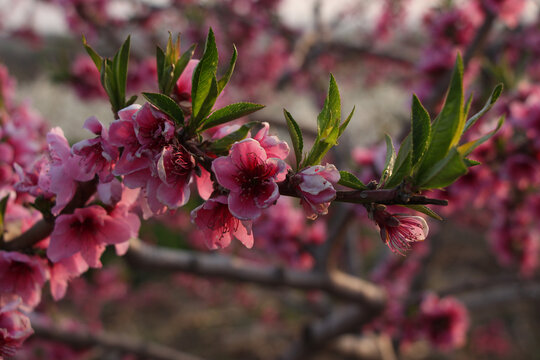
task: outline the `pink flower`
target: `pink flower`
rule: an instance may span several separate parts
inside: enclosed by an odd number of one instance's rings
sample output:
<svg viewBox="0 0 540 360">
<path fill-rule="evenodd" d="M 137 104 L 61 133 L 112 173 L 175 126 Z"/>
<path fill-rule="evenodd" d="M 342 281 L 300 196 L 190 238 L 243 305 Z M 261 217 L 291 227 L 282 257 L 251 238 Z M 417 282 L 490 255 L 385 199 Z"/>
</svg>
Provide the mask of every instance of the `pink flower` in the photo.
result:
<svg viewBox="0 0 540 360">
<path fill-rule="evenodd" d="M 416 242 L 425 240 L 428 234 L 429 228 L 426 222 L 422 217 L 416 216 L 397 214 L 391 214 L 386 211 L 384 206 L 380 206 L 374 210 L 371 216 L 380 228 L 380 233 L 382 241 L 394 252 L 401 254 L 411 248 L 411 244 Z"/>
<path fill-rule="evenodd" d="M 251 221 L 242 221 L 232 215 L 227 204 L 227 197 L 222 195 L 210 199 L 192 211 L 191 216 L 192 221 L 204 232 L 207 246 L 211 249 L 215 249 L 227 247 L 230 243 L 233 236 L 248 248 L 252 247 L 254 242 L 251 230 Z"/>
<path fill-rule="evenodd" d="M 73 145 L 72 150 L 73 153 L 80 156 L 80 166 L 87 178 L 91 174 L 97 174 L 101 182 L 109 182 L 113 179 L 112 168 L 119 155 L 118 149 L 109 142 L 108 132 L 98 120 L 96 117 L 90 117 L 85 122 L 83 127 L 97 135 L 95 138 L 81 141 Z"/>
<path fill-rule="evenodd" d="M 175 128 L 173 122 L 163 113 L 158 110 L 148 103 L 145 103 L 142 108 L 133 115 L 134 127 L 135 134 L 140 146 L 136 153 L 139 156 L 145 153 L 151 158 L 160 154 L 164 146 L 168 145 L 174 136 L 175 132 Z"/>
<path fill-rule="evenodd" d="M 124 242 L 130 239 L 131 233 L 131 229 L 127 223 L 109 216 L 105 210 L 101 206 L 93 205 L 85 208 L 77 208 L 73 214 L 65 215 L 60 215 L 56 220 L 54 229 L 50 237 L 50 244 L 47 250 L 47 255 L 51 261 L 56 262 L 72 256 L 77 253 L 80 253 L 82 257 L 90 267 L 101 267 L 100 256 L 104 251 L 107 244 L 115 244 Z"/>
<path fill-rule="evenodd" d="M 297 191 L 301 196 L 301 202 L 308 218 L 314 220 L 319 215 L 326 215 L 331 201 L 335 199 L 336 193 L 334 187 L 340 179 L 340 173 L 333 164 L 328 164 L 324 166 L 318 165 L 309 167 L 304 169 L 294 176 L 292 181 L 295 185 Z"/>
<path fill-rule="evenodd" d="M 242 220 L 250 220 L 255 219 L 261 215 L 261 210 L 271 206 L 279 197 L 279 189 L 276 183 L 285 179 L 286 173 L 286 164 L 281 159 L 273 158 L 268 158 L 265 151 L 256 140 L 249 138 L 236 143 L 231 148 L 229 156 L 216 158 L 212 164 L 212 169 L 217 179 L 218 183 L 230 191 L 228 198 L 229 209 L 234 216 Z"/>
<path fill-rule="evenodd" d="M 287 142 L 279 140 L 277 136 L 268 136 L 269 126 L 269 122 L 262 122 L 263 128 L 257 132 L 253 139 L 257 140 L 260 144 L 266 151 L 267 157 L 272 158 L 278 158 L 284 160 L 288 155 L 290 150 Z"/>
<path fill-rule="evenodd" d="M 182 145 L 170 145 L 164 148 L 158 161 L 157 167 L 159 176 L 163 182 L 157 189 L 157 196 L 159 201 L 171 208 L 176 208 L 185 205 L 189 199 L 190 195 L 190 191 L 189 186 L 195 164 L 193 157 L 186 150 Z"/>
<path fill-rule="evenodd" d="M 447 350 L 461 346 L 465 343 L 465 337 L 469 324 L 468 314 L 466 308 L 457 300 L 451 297 L 440 299 L 437 296 L 430 294 L 422 302 L 420 306 L 420 330 L 434 346 Z"/>
<path fill-rule="evenodd" d="M 41 290 L 47 278 L 47 272 L 43 262 L 39 257 L 32 257 L 21 253 L 0 251 L 0 294 L 5 295 L 15 295 L 21 297 L 25 305 L 32 308 L 38 305 L 41 299 Z"/>
<path fill-rule="evenodd" d="M 30 322 L 28 317 L 18 310 L 20 303 L 20 298 L 6 304 L 2 304 L 0 311 L 0 358 L 5 357 L 11 357 L 15 355 L 16 349 L 20 347 L 25 340 L 33 333 Z"/>
<path fill-rule="evenodd" d="M 80 275 L 88 270 L 88 266 L 84 259 L 81 257 L 80 253 L 77 253 L 72 256 L 65 258 L 55 263 L 50 266 L 50 290 L 54 300 L 58 301 L 64 297 L 67 289 L 68 281 Z"/>
</svg>

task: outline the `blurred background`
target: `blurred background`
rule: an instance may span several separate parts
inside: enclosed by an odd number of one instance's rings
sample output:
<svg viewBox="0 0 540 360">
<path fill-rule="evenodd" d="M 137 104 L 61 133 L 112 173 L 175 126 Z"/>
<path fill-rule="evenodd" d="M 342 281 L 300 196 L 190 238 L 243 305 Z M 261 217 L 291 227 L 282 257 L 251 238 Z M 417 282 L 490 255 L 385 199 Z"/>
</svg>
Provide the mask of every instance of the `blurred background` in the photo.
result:
<svg viewBox="0 0 540 360">
<path fill-rule="evenodd" d="M 457 52 L 464 57 L 466 96 L 474 94 L 471 115 L 481 109 L 496 83 L 504 83 L 505 91 L 496 106 L 473 129 L 471 139 L 494 128 L 498 117 L 505 114 L 507 124 L 472 157 L 482 163 L 444 192 L 434 192 L 429 196 L 449 199 L 450 206 L 437 210 L 445 221 L 429 220 L 430 234 L 427 241 L 404 257 L 392 253 L 380 241 L 377 227 L 368 219 L 364 208 L 332 204 L 329 215 L 314 222 L 306 221 L 296 203 L 287 200 L 279 201 L 280 215 L 268 215 L 255 224 L 255 250 L 249 251 L 236 244 L 219 253 L 250 260 L 254 265 L 270 265 L 307 271 L 317 268 L 320 243 L 337 233 L 334 228 L 346 225 L 345 244 L 339 256 L 339 268 L 352 275 L 370 280 L 384 287 L 390 296 L 388 308 L 374 321 L 313 346 L 308 359 L 540 359 L 540 286 L 538 268 L 540 233 L 540 3 L 533 0 L 383 0 L 379 1 L 345 0 L 0 0 L 0 61 L 16 81 L 15 98 L 43 118 L 51 126 L 61 126 L 71 144 L 90 135 L 81 126 L 91 115 L 108 124 L 114 119 L 97 71 L 82 46 L 82 34 L 100 54 L 111 56 L 130 33 L 132 41 L 127 93 L 156 91 L 155 45 L 165 47 L 169 33 L 181 35 L 182 51 L 197 42 L 195 58 L 200 58 L 209 26 L 214 30 L 220 54 L 220 68 L 226 68 L 234 43 L 240 52 L 235 73 L 225 92 L 226 101 L 251 101 L 268 105 L 249 119 L 269 122 L 271 132 L 289 141 L 281 109 L 286 108 L 299 122 L 309 143 L 316 131 L 316 118 L 326 95 L 330 72 L 339 84 L 344 115 L 356 106 L 355 115 L 340 144 L 327 160 L 367 181 L 379 177 L 385 159 L 384 133 L 401 141 L 409 131 L 411 98 L 414 91 L 433 118 L 441 106 Z M 326 317 L 345 303 L 323 292 L 263 287 L 186 274 L 146 271 L 106 252 L 103 269 L 91 271 L 70 283 L 66 298 L 56 303 L 47 295 L 38 310 L 65 328 L 84 328 L 153 341 L 207 359 L 265 359 L 290 358 L 307 324 Z M 189 212 L 202 202 L 196 198 L 184 209 L 144 223 L 139 236 L 146 241 L 178 250 L 207 252 L 190 222 Z M 26 342 L 16 359 L 133 359 L 137 357 L 100 346 L 85 347 L 47 340 L 39 334 Z M 437 309 L 447 317 L 429 328 L 416 318 L 428 293 L 449 300 Z"/>
</svg>

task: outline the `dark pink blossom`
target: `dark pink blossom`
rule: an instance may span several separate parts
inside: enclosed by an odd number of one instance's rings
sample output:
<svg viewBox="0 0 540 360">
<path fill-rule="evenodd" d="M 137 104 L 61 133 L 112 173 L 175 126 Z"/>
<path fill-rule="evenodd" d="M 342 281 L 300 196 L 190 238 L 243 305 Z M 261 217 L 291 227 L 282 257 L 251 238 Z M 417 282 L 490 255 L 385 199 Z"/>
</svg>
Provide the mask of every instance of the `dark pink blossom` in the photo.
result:
<svg viewBox="0 0 540 360">
<path fill-rule="evenodd" d="M 308 218 L 314 220 L 320 215 L 326 215 L 331 201 L 335 199 L 336 193 L 334 187 L 338 182 L 340 178 L 339 170 L 332 164 L 326 164 L 325 166 L 319 165 L 309 167 L 302 170 L 294 176 L 292 182 L 295 184 L 297 192 L 301 195 L 301 203 Z"/>
<path fill-rule="evenodd" d="M 424 298 L 420 306 L 419 323 L 421 333 L 435 346 L 444 350 L 448 350 L 454 348 L 464 345 L 469 324 L 468 314 L 466 308 L 457 300 L 451 297 L 447 297 L 440 299 L 436 296 L 431 294 Z"/>
<path fill-rule="evenodd" d="M 93 205 L 88 207 L 76 209 L 73 214 L 68 214 L 60 215 L 56 220 L 54 229 L 50 237 L 50 244 L 47 250 L 47 255 L 51 261 L 56 262 L 72 256 L 77 253 L 80 253 L 82 257 L 90 267 L 101 267 L 100 256 L 104 251 L 107 244 L 115 244 L 124 242 L 130 239 L 131 235 L 131 230 L 129 225 L 124 221 L 119 220 L 108 215 L 105 209 L 97 205 Z"/>
<path fill-rule="evenodd" d="M 212 169 L 217 179 L 218 183 L 230 191 L 228 198 L 229 209 L 234 216 L 242 220 L 250 220 L 255 219 L 261 215 L 261 210 L 271 206 L 279 197 L 279 189 L 277 183 L 284 180 L 286 175 L 286 165 L 281 159 L 273 158 L 268 158 L 266 152 L 256 140 L 249 138 L 236 143 L 231 148 L 229 156 L 216 158 L 212 164 Z"/>
<path fill-rule="evenodd" d="M 44 262 L 39 257 L 29 256 L 21 253 L 0 251 L 0 294 L 5 295 L 13 295 L 20 296 L 26 306 L 33 308 L 38 305 L 41 299 L 41 291 L 43 286 L 47 279 L 48 275 Z"/>
<path fill-rule="evenodd" d="M 428 234 L 429 228 L 425 220 L 419 216 L 415 216 L 399 214 L 391 214 L 387 212 L 383 206 L 380 206 L 373 211 L 371 216 L 380 228 L 381 239 L 392 251 L 403 255 L 403 252 L 409 250 L 412 244 L 416 242 L 425 240 Z"/>
<path fill-rule="evenodd" d="M 138 155 L 146 154 L 151 158 L 159 156 L 164 146 L 168 145 L 174 136 L 175 130 L 174 123 L 163 113 L 158 110 L 148 103 L 145 103 L 133 116 L 135 134 L 140 146 L 135 154 Z"/>
<path fill-rule="evenodd" d="M 101 182 L 110 182 L 113 178 L 112 169 L 119 155 L 118 148 L 114 146 L 109 142 L 109 138 L 107 130 L 103 126 L 96 117 L 91 117 L 85 121 L 84 127 L 98 136 L 94 138 L 81 141 L 73 145 L 72 152 L 80 157 L 79 164 L 86 178 L 91 174 L 97 174 Z"/>
<path fill-rule="evenodd" d="M 185 205 L 189 199 L 190 195 L 190 190 L 189 186 L 192 176 L 195 163 L 191 154 L 181 145 L 169 145 L 163 149 L 157 164 L 157 168 L 159 176 L 163 183 L 158 186 L 157 195 L 159 201 L 171 208 L 176 208 Z"/>
<path fill-rule="evenodd" d="M 10 358 L 15 355 L 17 348 L 21 347 L 22 343 L 33 333 L 29 318 L 18 309 L 21 302 L 20 299 L 5 303 L 3 300 L 0 309 L 0 358 L 4 357 L 8 357 Z"/>
<path fill-rule="evenodd" d="M 207 201 L 192 211 L 191 216 L 192 222 L 196 224 L 201 231 L 205 234 L 206 245 L 211 249 L 215 249 L 227 247 L 231 242 L 233 236 L 248 248 L 253 247 L 253 235 L 251 229 L 251 221 L 247 220 L 242 221 L 231 214 L 227 202 L 227 196 L 220 195 Z"/>
</svg>

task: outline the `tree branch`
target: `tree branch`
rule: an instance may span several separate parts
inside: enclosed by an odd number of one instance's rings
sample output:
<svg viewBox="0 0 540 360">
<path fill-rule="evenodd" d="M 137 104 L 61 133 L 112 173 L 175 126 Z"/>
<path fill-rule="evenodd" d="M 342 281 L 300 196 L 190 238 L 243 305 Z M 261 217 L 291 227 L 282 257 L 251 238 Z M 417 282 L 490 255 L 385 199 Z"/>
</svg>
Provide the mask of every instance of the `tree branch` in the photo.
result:
<svg viewBox="0 0 540 360">
<path fill-rule="evenodd" d="M 151 246 L 143 243 L 139 240 L 133 240 L 126 256 L 129 263 L 135 266 L 154 270 L 187 272 L 197 275 L 219 278 L 242 282 L 247 282 L 265 286 L 282 286 L 306 290 L 320 290 L 337 297 L 351 301 L 373 310 L 380 309 L 385 305 L 386 295 L 383 289 L 367 281 L 336 271 L 327 274 L 301 271 L 274 266 L 257 266 L 247 261 L 237 258 L 233 258 L 223 255 L 205 254 Z"/>
<path fill-rule="evenodd" d="M 115 350 L 124 353 L 134 354 L 140 359 L 167 360 L 202 360 L 201 358 L 178 351 L 174 349 L 150 342 L 144 342 L 143 340 L 127 336 L 107 332 L 91 333 L 87 331 L 69 329 L 63 329 L 59 327 L 49 325 L 41 319 L 34 317 L 31 320 L 34 336 L 43 339 L 60 342 L 75 348 L 83 349 L 97 346 L 111 350 Z"/>
</svg>

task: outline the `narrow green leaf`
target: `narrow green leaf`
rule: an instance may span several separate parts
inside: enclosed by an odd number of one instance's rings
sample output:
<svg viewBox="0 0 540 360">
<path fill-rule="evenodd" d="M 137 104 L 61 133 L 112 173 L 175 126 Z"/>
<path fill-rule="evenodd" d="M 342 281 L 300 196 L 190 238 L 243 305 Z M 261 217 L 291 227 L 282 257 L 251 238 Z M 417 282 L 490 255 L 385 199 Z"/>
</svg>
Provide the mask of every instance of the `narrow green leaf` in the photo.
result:
<svg viewBox="0 0 540 360">
<path fill-rule="evenodd" d="M 237 58 L 238 55 L 237 50 L 235 45 L 233 45 L 233 53 L 227 71 L 223 77 L 218 81 L 218 93 L 221 93 L 223 89 L 229 81 L 234 71 L 235 66 Z"/>
<path fill-rule="evenodd" d="M 386 188 L 392 188 L 398 186 L 402 182 L 404 178 L 411 175 L 412 167 L 412 146 L 411 135 L 409 134 L 402 142 L 399 149 L 394 166 L 394 169 L 392 174 L 384 186 Z"/>
<path fill-rule="evenodd" d="M 120 107 L 123 108 L 125 104 L 125 99 L 127 80 L 129 58 L 130 48 L 130 37 L 129 35 L 115 56 L 113 62 L 114 66 L 115 78 L 117 82 L 118 99 L 120 100 Z"/>
<path fill-rule="evenodd" d="M 93 48 L 89 46 L 86 39 L 84 35 L 82 37 L 83 45 L 96 66 L 99 72 L 100 70 L 101 72 L 101 68 L 103 60 L 103 59 Z"/>
<path fill-rule="evenodd" d="M 174 100 L 167 96 L 162 94 L 156 93 L 143 93 L 143 95 L 148 101 L 170 117 L 177 125 L 184 126 L 184 116 L 183 112 L 179 106 Z"/>
<path fill-rule="evenodd" d="M 411 117 L 412 125 L 412 143 L 413 147 L 412 158 L 412 167 L 419 162 L 424 154 L 426 149 L 429 145 L 431 133 L 431 121 L 428 113 L 419 100 L 416 95 L 413 95 L 412 106 L 412 113 Z"/>
<path fill-rule="evenodd" d="M 132 95 L 134 96 L 131 96 L 125 104 L 125 107 L 132 105 L 136 101 L 138 97 L 137 95 Z"/>
<path fill-rule="evenodd" d="M 265 107 L 264 105 L 245 102 L 241 102 L 237 103 L 234 103 L 217 110 L 210 115 L 203 121 L 199 131 L 203 131 L 209 129 L 213 127 L 242 117 L 257 111 Z"/>
<path fill-rule="evenodd" d="M 464 99 L 463 90 L 463 63 L 460 55 L 458 53 L 448 92 L 441 112 L 432 124 L 431 133 L 431 142 L 423 158 L 418 170 L 417 177 L 419 179 L 425 176 L 432 168 L 437 163 L 446 156 L 452 147 L 458 144 L 465 125 L 465 120 L 463 116 L 464 107 L 463 104 Z"/>
<path fill-rule="evenodd" d="M 166 85 L 165 83 L 166 79 L 165 64 L 165 54 L 162 49 L 158 46 L 156 46 L 156 64 L 157 68 L 158 84 L 160 92 L 162 93 L 166 92 L 164 90 Z"/>
<path fill-rule="evenodd" d="M 261 124 L 258 122 L 250 122 L 243 125 L 237 130 L 218 140 L 214 142 L 210 145 L 210 149 L 217 155 L 224 153 L 224 154 L 228 153 L 231 146 L 236 142 L 244 139 L 252 128 Z"/>
<path fill-rule="evenodd" d="M 367 186 L 355 176 L 352 174 L 346 171 L 340 171 L 340 179 L 338 183 L 341 185 L 354 189 L 359 190 L 366 190 Z"/>
<path fill-rule="evenodd" d="M 332 128 L 332 129 L 328 136 L 322 139 L 316 139 L 315 143 L 312 148 L 306 159 L 302 165 L 306 167 L 319 164 L 324 156 L 332 147 L 336 145 L 339 137 L 339 127 L 337 126 Z"/>
<path fill-rule="evenodd" d="M 463 117 L 466 119 L 467 118 L 470 111 L 473 99 L 473 94 L 471 94 L 468 99 L 465 105 L 464 109 L 464 113 Z"/>
<path fill-rule="evenodd" d="M 284 114 L 286 121 L 289 133 L 293 146 L 295 154 L 296 164 L 296 168 L 299 169 L 302 160 L 303 144 L 303 136 L 300 128 L 297 123 L 292 116 L 287 110 L 283 109 Z"/>
<path fill-rule="evenodd" d="M 466 158 L 463 159 L 463 160 L 465 164 L 468 168 L 479 165 L 481 165 L 481 162 L 474 160 Z"/>
<path fill-rule="evenodd" d="M 385 134 L 385 138 L 387 150 L 384 169 L 381 176 L 379 183 L 379 187 L 383 186 L 392 175 L 396 158 L 396 154 L 395 149 L 393 145 L 392 140 L 389 135 Z"/>
<path fill-rule="evenodd" d="M 339 90 L 336 81 L 331 73 L 330 78 L 328 94 L 325 100 L 322 110 L 318 116 L 317 120 L 318 126 L 318 135 L 322 138 L 327 136 L 332 131 L 333 127 L 339 126 L 340 121 L 341 117 L 341 103 Z"/>
<path fill-rule="evenodd" d="M 217 81 L 214 75 L 212 79 L 209 91 L 206 98 L 202 104 L 196 116 L 192 116 L 190 121 L 194 122 L 193 123 L 194 129 L 199 128 L 204 118 L 208 116 L 211 112 L 214 105 L 217 99 L 218 94 Z"/>
<path fill-rule="evenodd" d="M 467 156 L 475 149 L 480 145 L 488 140 L 497 133 L 504 123 L 506 117 L 503 115 L 498 120 L 496 128 L 492 131 L 478 139 L 468 142 L 459 146 L 458 149 L 459 153 L 464 157 Z"/>
<path fill-rule="evenodd" d="M 429 172 L 425 174 L 426 175 L 419 179 L 420 183 L 418 184 L 421 189 L 434 189 L 448 186 L 458 179 L 461 176 L 467 173 L 467 167 L 464 162 L 461 155 L 455 147 L 453 147 L 445 158 L 442 159 L 431 168 Z"/>
<path fill-rule="evenodd" d="M 399 205 L 401 206 L 409 208 L 422 213 L 431 217 L 437 220 L 442 221 L 443 219 L 441 216 L 431 209 L 424 205 Z"/>
<path fill-rule="evenodd" d="M 501 83 L 496 86 L 492 92 L 492 93 L 488 100 L 482 109 L 468 120 L 467 121 L 464 129 L 463 132 L 467 131 L 467 130 L 475 124 L 477 120 L 493 107 L 493 106 L 497 100 L 500 96 L 504 87 L 502 83 Z"/>
<path fill-rule="evenodd" d="M 351 112 L 346 119 L 339 127 L 339 136 L 341 136 L 341 135 L 344 131 L 348 125 L 355 111 L 355 106 L 354 106 Z"/>
<path fill-rule="evenodd" d="M 218 62 L 218 55 L 214 33 L 210 27 L 207 38 L 203 55 L 194 71 L 192 79 L 192 117 L 197 118 L 199 115 L 199 111 L 208 97 L 209 92 L 212 91 L 212 83 L 216 81 L 216 74 Z M 217 91 L 217 83 L 216 85 L 216 93 Z"/>
</svg>

